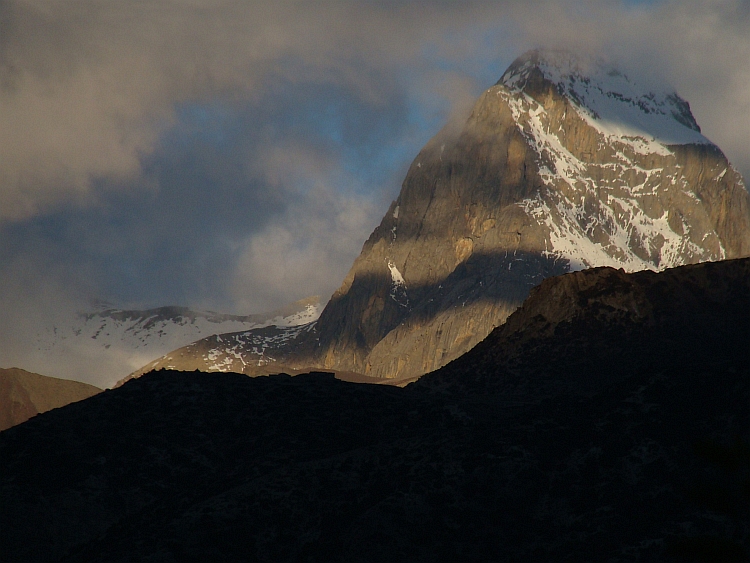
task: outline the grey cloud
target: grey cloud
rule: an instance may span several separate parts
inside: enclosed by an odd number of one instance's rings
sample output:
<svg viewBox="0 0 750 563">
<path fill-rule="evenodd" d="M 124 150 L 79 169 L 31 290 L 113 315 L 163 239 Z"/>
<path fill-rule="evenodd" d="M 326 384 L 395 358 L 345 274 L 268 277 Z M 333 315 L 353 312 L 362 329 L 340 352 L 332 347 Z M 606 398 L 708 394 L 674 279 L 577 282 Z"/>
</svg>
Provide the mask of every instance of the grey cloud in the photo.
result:
<svg viewBox="0 0 750 563">
<path fill-rule="evenodd" d="M 97 178 L 125 182 L 141 176 L 141 157 L 154 151 L 161 134 L 175 123 L 174 104 L 222 97 L 246 100 L 262 95 L 269 76 L 281 74 L 293 84 L 323 82 L 346 85 L 371 103 L 384 103 L 394 85 L 383 69 L 417 63 L 424 39 L 436 41 L 458 11 L 455 7 L 435 11 L 418 4 L 397 9 L 397 16 L 377 4 L 276 2 L 272 7 L 247 2 L 109 2 L 93 0 L 72 3 L 51 1 L 13 2 L 6 0 L 2 5 L 4 33 L 1 47 L 3 93 L 0 97 L 0 152 L 5 155 L 0 170 L 0 220 L 19 220 L 46 212 L 66 200 L 85 204 L 95 199 Z"/>
<path fill-rule="evenodd" d="M 381 209 L 370 199 L 343 195 L 322 182 L 316 182 L 311 189 L 299 195 L 277 219 L 243 241 L 231 282 L 230 289 L 238 306 L 249 309 L 253 307 L 270 308 L 274 304 L 292 301 L 300 296 L 299 288 L 306 288 L 304 293 L 320 295 L 325 301 L 340 283 L 352 262 L 341 258 L 356 256 L 375 221 L 379 220 Z"/>
</svg>

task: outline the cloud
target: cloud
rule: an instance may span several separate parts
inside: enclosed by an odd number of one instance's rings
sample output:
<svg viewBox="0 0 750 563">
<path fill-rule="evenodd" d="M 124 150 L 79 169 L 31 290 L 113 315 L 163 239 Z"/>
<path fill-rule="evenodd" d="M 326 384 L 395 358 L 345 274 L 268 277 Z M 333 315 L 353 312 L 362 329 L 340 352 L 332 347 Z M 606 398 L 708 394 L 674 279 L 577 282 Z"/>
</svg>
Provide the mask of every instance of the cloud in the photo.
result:
<svg viewBox="0 0 750 563">
<path fill-rule="evenodd" d="M 0 271 L 0 308 L 2 315 L 0 326 L 0 367 L 20 366 L 30 370 L 40 365 L 54 372 L 55 367 L 45 362 L 45 352 L 35 346 L 36 337 L 46 327 L 59 326 L 73 317 L 80 304 L 85 302 L 86 289 L 81 281 L 54 261 L 54 253 L 45 248 L 38 248 L 33 245 L 25 245 L 26 253 L 13 253 L 0 248 L 0 260 L 2 264 Z M 74 372 L 67 371 L 64 375 L 74 378 Z"/>
<path fill-rule="evenodd" d="M 324 179 L 316 179 L 313 186 L 299 195 L 276 220 L 243 241 L 230 287 L 238 307 L 248 310 L 255 308 L 268 309 L 279 303 L 288 303 L 304 295 L 320 295 L 324 302 L 340 283 L 351 264 L 351 258 L 359 252 L 375 221 L 379 221 L 382 210 L 376 205 L 371 197 L 344 195 L 324 183 Z M 293 155 L 287 153 L 282 156 L 285 161 Z"/>
</svg>

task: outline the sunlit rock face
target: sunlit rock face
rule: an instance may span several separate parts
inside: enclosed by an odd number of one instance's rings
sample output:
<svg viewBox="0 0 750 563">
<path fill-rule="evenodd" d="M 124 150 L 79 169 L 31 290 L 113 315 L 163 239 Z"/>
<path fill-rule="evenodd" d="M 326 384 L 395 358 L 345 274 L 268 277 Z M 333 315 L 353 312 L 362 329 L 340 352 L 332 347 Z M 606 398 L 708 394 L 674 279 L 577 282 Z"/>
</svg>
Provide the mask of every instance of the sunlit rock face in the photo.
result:
<svg viewBox="0 0 750 563">
<path fill-rule="evenodd" d="M 659 270 L 680 265 L 750 255 L 750 198 L 741 178 L 717 146 L 702 135 L 687 102 L 671 91 L 644 87 L 610 65 L 561 52 L 533 51 L 517 59 L 495 85 L 482 94 L 462 128 L 445 128 L 426 145 L 412 163 L 399 196 L 365 244 L 360 256 L 316 323 L 280 343 L 263 349 L 263 356 L 234 347 L 230 354 L 241 355 L 246 374 L 260 369 L 314 366 L 404 382 L 438 368 L 471 349 L 518 307 L 533 287 L 549 276 L 596 266 L 612 266 L 626 271 Z M 185 367 L 205 369 L 206 362 L 184 351 Z M 218 343 L 203 355 L 230 355 Z"/>
<path fill-rule="evenodd" d="M 88 398 L 101 392 L 99 388 L 77 381 L 68 380 L 49 377 L 16 368 L 0 368 L 0 431 L 16 426 L 39 414 Z"/>
</svg>

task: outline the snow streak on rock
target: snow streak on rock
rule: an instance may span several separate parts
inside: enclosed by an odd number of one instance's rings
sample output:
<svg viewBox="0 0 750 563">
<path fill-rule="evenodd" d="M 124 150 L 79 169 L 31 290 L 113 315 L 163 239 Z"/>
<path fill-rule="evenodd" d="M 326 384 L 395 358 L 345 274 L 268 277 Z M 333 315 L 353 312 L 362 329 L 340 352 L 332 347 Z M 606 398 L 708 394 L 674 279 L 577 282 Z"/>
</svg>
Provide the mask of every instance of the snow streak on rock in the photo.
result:
<svg viewBox="0 0 750 563">
<path fill-rule="evenodd" d="M 409 303 L 405 281 L 399 270 L 395 265 L 392 260 L 388 260 L 388 267 L 390 271 L 392 283 L 390 294 L 390 297 L 400 305 L 404 307 L 408 307 Z"/>
</svg>

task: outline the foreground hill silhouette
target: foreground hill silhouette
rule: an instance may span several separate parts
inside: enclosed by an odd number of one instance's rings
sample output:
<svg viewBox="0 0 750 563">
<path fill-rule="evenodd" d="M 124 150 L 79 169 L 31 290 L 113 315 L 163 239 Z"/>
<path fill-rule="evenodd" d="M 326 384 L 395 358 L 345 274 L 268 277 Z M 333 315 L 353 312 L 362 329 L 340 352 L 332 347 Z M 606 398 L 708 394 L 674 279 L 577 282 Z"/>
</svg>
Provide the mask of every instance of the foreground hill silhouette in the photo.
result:
<svg viewBox="0 0 750 563">
<path fill-rule="evenodd" d="M 603 267 L 546 279 L 508 321 L 468 354 L 405 388 L 347 383 L 320 374 L 250 378 L 237 374 L 152 372 L 121 387 L 40 416 L 0 434 L 0 553 L 5 560 L 83 561 L 284 560 L 329 561 L 747 560 L 750 544 L 750 258 L 631 274 Z"/>
</svg>

